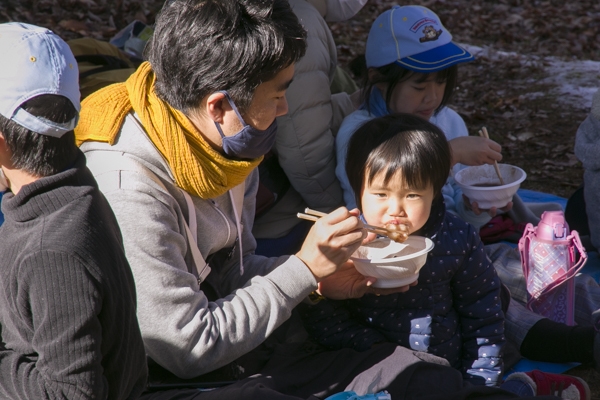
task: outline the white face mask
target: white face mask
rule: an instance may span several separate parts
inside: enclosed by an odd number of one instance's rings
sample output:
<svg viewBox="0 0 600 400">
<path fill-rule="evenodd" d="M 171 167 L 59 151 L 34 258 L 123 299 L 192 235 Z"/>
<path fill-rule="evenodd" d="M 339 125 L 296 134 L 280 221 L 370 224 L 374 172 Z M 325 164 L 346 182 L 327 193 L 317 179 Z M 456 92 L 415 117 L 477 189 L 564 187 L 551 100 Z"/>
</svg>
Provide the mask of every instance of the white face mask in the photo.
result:
<svg viewBox="0 0 600 400">
<path fill-rule="evenodd" d="M 9 188 L 9 183 L 5 176 L 5 175 L 2 169 L 0 167 L 0 193 L 7 191 Z"/>
<path fill-rule="evenodd" d="M 327 11 L 325 17 L 326 21 L 333 22 L 338 22 L 347 20 L 351 18 L 358 13 L 367 2 L 369 0 L 326 0 L 326 5 Z"/>
</svg>

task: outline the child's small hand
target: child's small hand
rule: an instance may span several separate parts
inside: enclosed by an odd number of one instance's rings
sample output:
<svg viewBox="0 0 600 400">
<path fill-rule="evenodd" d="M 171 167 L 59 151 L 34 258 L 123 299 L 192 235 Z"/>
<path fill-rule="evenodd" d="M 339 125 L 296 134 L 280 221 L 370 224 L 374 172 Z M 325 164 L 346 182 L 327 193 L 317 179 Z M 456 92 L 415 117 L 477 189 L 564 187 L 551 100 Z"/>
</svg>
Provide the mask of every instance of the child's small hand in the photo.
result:
<svg viewBox="0 0 600 400">
<path fill-rule="evenodd" d="M 452 161 L 453 165 L 459 163 L 470 166 L 474 166 L 486 164 L 493 164 L 494 161 L 502 161 L 501 147 L 498 143 L 490 139 L 477 136 L 463 136 L 451 140 L 448 142 L 451 148 L 452 154 Z"/>
<path fill-rule="evenodd" d="M 473 202 L 471 203 L 469 198 L 463 194 L 463 202 L 466 209 L 472 211 L 475 215 L 479 215 L 483 213 L 483 212 L 487 212 L 492 218 L 496 216 L 499 210 L 495 207 L 488 209 L 480 209 L 477 202 Z M 508 202 L 504 207 L 500 208 L 500 211 L 505 212 L 512 210 L 513 202 Z"/>
</svg>

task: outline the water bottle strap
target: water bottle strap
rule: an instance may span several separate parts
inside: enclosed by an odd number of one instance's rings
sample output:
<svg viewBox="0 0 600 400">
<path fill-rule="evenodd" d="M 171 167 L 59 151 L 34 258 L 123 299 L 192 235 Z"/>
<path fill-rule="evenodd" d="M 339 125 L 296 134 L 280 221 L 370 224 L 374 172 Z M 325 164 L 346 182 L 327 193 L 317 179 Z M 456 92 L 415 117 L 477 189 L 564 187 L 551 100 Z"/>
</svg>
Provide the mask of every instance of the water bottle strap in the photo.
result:
<svg viewBox="0 0 600 400">
<path fill-rule="evenodd" d="M 519 241 L 518 246 L 520 254 L 522 267 L 523 272 L 526 283 L 529 275 L 529 249 L 531 241 L 531 237 L 535 235 L 535 229 L 531 223 L 528 223 L 525 227 L 523 235 Z"/>
<path fill-rule="evenodd" d="M 564 284 L 574 277 L 581 269 L 587 261 L 587 254 L 582 244 L 577 231 L 572 231 L 569 237 L 570 244 L 568 245 L 569 251 L 569 257 L 570 265 L 565 275 L 558 279 L 541 290 L 535 297 L 529 300 L 528 304 L 543 295 L 551 291 Z M 576 263 L 575 261 L 575 255 L 572 248 L 578 249 L 579 257 Z M 523 261 L 524 265 L 528 263 L 529 259 L 528 258 Z M 524 266 L 524 275 L 526 269 Z M 527 283 L 527 274 L 525 277 Z"/>
</svg>

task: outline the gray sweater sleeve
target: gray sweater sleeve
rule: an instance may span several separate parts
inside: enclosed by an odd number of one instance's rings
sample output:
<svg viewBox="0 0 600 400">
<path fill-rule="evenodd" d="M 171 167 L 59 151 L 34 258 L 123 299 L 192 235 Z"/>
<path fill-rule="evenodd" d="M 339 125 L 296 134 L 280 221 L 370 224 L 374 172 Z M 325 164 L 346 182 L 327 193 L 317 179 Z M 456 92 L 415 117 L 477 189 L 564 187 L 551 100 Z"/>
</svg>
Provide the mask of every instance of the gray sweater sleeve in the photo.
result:
<svg viewBox="0 0 600 400">
<path fill-rule="evenodd" d="M 123 234 L 125 250 L 135 279 L 138 302 L 138 319 L 148 355 L 161 365 L 180 377 L 189 378 L 211 371 L 232 361 L 256 347 L 278 326 L 289 317 L 292 309 L 316 287 L 316 281 L 307 267 L 295 256 L 272 260 L 246 253 L 244 260 L 246 272 L 242 278 L 230 278 L 246 284 L 215 302 L 210 302 L 200 289 L 188 257 L 187 239 L 182 228 L 182 221 L 174 199 L 150 184 L 132 176 L 130 171 L 115 171 L 120 177 L 98 179 L 99 184 L 114 211 Z M 207 242 L 228 228 L 219 219 L 203 220 L 205 212 L 198 211 L 199 219 L 198 231 L 199 248 L 210 248 Z M 244 252 L 251 252 L 255 247 L 252 243 L 244 243 Z M 111 182 L 114 187 L 107 186 L 105 182 Z M 234 255 L 232 262 L 239 264 Z"/>
</svg>

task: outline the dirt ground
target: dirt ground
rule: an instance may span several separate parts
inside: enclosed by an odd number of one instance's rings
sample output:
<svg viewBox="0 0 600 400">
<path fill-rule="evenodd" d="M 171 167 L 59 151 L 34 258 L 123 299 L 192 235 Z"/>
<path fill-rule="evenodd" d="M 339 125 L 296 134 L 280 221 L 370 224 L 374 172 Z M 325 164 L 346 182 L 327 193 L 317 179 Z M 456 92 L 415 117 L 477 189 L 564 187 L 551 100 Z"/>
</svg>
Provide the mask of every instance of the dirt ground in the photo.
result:
<svg viewBox="0 0 600 400">
<path fill-rule="evenodd" d="M 452 106 L 463 116 L 472 135 L 484 126 L 488 128 L 491 137 L 503 146 L 503 162 L 520 166 L 529 174 L 522 187 L 567 197 L 582 183 L 582 165 L 574 156 L 573 147 L 576 130 L 589 111 L 591 95 L 600 81 L 600 58 L 600 3 L 596 0 L 579 0 L 572 2 L 557 0 L 413 0 L 413 4 L 428 6 L 438 14 L 457 42 L 472 46 L 477 53 L 476 61 L 459 67 L 460 81 Z M 49 27 L 66 39 L 87 36 L 107 40 L 134 19 L 151 24 L 163 1 L 159 0 L 2 0 L 0 4 L 0 22 L 21 21 Z M 350 21 L 330 24 L 338 46 L 338 61 L 343 68 L 358 54 L 362 53 L 369 28 L 376 16 L 396 3 L 389 0 L 370 0 L 361 12 Z M 570 372 L 584 378 L 591 385 L 593 397 L 600 398 L 600 373 L 583 365 Z M 563 63 L 563 71 L 560 75 L 553 67 L 556 62 Z M 567 83 L 578 95 L 560 89 Z M 589 69 L 578 69 L 587 62 L 592 62 Z"/>
</svg>

